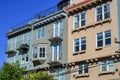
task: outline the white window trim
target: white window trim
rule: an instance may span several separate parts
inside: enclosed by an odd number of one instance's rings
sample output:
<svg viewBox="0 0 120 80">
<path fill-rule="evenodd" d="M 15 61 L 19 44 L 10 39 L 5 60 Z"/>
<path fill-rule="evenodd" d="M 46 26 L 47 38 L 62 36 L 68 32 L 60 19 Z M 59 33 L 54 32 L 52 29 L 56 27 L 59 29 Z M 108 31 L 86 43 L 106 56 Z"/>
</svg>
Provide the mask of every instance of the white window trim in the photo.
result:
<svg viewBox="0 0 120 80">
<path fill-rule="evenodd" d="M 98 44 L 97 35 L 98 33 L 102 33 L 103 34 L 103 46 L 100 47 L 105 47 L 105 46 L 108 46 L 111 45 L 112 43 L 108 45 L 105 45 L 105 40 L 106 38 L 105 38 L 105 33 L 106 31 L 110 31 L 112 33 L 111 30 L 107 30 L 102 32 L 98 32 L 96 35 L 96 48 L 98 48 L 98 45 L 97 44 Z M 111 40 L 112 40 L 112 37 L 111 37 Z M 112 34 L 111 35 L 112 36 Z M 111 41 L 111 42 L 113 42 Z"/>
<path fill-rule="evenodd" d="M 55 26 L 56 22 L 58 25 L 58 31 L 57 35 L 58 37 L 61 36 L 60 33 L 61 30 L 60 29 L 61 25 L 60 27 L 60 23 L 62 23 L 62 28 L 63 26 L 63 21 L 61 20 L 59 20 L 54 23 L 53 31 L 53 35 L 51 36 L 56 37 L 55 34 L 55 30 L 56 32 L 55 28 L 56 24 Z"/>
<path fill-rule="evenodd" d="M 79 15 L 79 27 L 78 28 L 84 27 L 82 26 L 81 25 L 81 20 L 82 22 L 81 18 L 81 14 L 85 13 L 85 20 L 87 23 L 86 19 L 87 21 L 87 15 L 86 11 L 83 11 L 83 12 L 76 14 L 73 16 L 73 29 L 77 29 L 75 27 L 75 16 Z M 87 24 L 86 22 L 85 25 Z"/>
<path fill-rule="evenodd" d="M 112 60 L 104 60 L 104 61 L 101 61 L 100 64 L 100 71 L 102 72 L 106 72 L 104 71 L 102 71 L 102 62 L 106 62 L 105 61 L 107 62 L 107 64 L 105 64 L 107 66 L 106 70 L 107 69 L 106 71 L 113 71 L 115 68 L 115 62 L 114 65 L 114 69 L 113 70 L 109 70 L 109 65 L 111 64 L 108 64 L 109 62 L 110 61 Z M 114 60 L 113 61 L 114 63 Z"/>
<path fill-rule="evenodd" d="M 45 26 L 43 26 L 37 29 L 37 40 L 39 40 L 45 38 Z M 38 36 L 38 30 L 41 30 L 42 27 L 44 27 L 44 36 L 40 38 Z"/>
<path fill-rule="evenodd" d="M 104 4 L 101 5 L 101 6 L 97 6 L 95 9 L 95 22 L 100 22 L 98 21 L 97 20 L 97 8 L 101 7 L 102 6 L 102 20 L 100 21 L 105 20 L 104 9 L 104 5 L 110 5 L 109 1 L 108 3 Z M 111 8 L 110 11 L 111 13 Z"/>
<path fill-rule="evenodd" d="M 21 64 L 25 64 L 29 62 L 29 57 L 28 52 L 27 54 L 21 55 Z M 26 56 L 28 56 L 28 61 L 26 61 Z M 22 59 L 24 56 L 24 61 L 22 61 Z"/>
<path fill-rule="evenodd" d="M 45 59 L 46 57 L 46 51 L 47 53 L 46 49 L 47 51 L 46 46 L 40 45 L 37 50 L 37 58 L 40 58 Z M 40 48 L 45 48 L 45 57 L 40 57 Z"/>
<path fill-rule="evenodd" d="M 80 49 L 82 49 L 81 44 L 81 39 L 84 38 L 86 39 L 86 36 L 78 38 L 75 38 L 77 39 L 79 39 L 79 51 L 77 52 L 83 51 L 85 51 Z M 77 53 L 75 51 L 75 47 L 74 42 L 75 44 L 75 39 L 73 41 L 73 53 Z M 87 40 L 86 43 L 87 45 Z"/>
<path fill-rule="evenodd" d="M 57 45 L 57 55 L 56 53 L 57 57 L 56 59 L 58 60 L 54 60 L 55 55 L 54 54 L 54 46 L 52 46 L 52 61 L 61 61 L 59 60 L 60 56 L 59 52 L 60 54 L 60 51 L 59 47 L 61 46 Z M 62 47 L 62 43 L 60 43 L 61 45 Z M 61 57 L 62 57 L 62 56 L 61 55 Z"/>
<path fill-rule="evenodd" d="M 86 74 L 85 71 L 85 65 L 87 64 L 79 64 L 83 67 L 82 68 L 82 73 L 80 74 Z M 79 65 L 77 67 L 78 71 L 77 69 L 77 74 L 79 74 L 79 70 L 81 69 L 80 69 L 79 68 Z M 89 70 L 89 66 L 88 64 L 88 68 Z M 89 73 L 89 72 L 88 71 L 88 73 Z"/>
</svg>

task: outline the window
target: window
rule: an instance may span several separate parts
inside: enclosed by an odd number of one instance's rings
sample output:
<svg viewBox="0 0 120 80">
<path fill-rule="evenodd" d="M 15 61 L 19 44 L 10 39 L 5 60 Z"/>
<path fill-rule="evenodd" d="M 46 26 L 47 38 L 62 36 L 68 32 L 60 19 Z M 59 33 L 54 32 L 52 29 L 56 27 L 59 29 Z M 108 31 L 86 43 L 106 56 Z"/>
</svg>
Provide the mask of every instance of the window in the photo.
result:
<svg viewBox="0 0 120 80">
<path fill-rule="evenodd" d="M 22 55 L 22 59 L 21 64 L 24 64 L 25 62 L 25 57 L 26 56 Z"/>
<path fill-rule="evenodd" d="M 44 58 L 45 56 L 45 48 L 44 47 L 40 47 L 39 50 L 39 57 Z"/>
<path fill-rule="evenodd" d="M 11 53 L 9 54 L 7 54 L 7 62 L 10 63 L 15 63 L 16 61 L 16 55 Z"/>
<path fill-rule="evenodd" d="M 81 64 L 83 65 L 78 65 L 78 74 L 83 74 L 88 73 L 88 64 Z"/>
<path fill-rule="evenodd" d="M 58 44 L 53 46 L 53 61 L 57 61 L 62 60 L 62 43 Z"/>
<path fill-rule="evenodd" d="M 74 42 L 74 52 L 78 52 L 79 50 L 79 39 L 75 39 Z"/>
<path fill-rule="evenodd" d="M 33 58 L 37 58 L 37 49 L 36 46 L 33 50 Z"/>
<path fill-rule="evenodd" d="M 64 76 L 63 72 L 64 74 L 64 70 L 62 69 L 58 69 L 60 70 L 56 70 L 55 74 L 55 78 L 58 80 L 65 80 Z"/>
<path fill-rule="evenodd" d="M 74 18 L 74 28 L 79 28 L 79 15 L 75 15 Z"/>
<path fill-rule="evenodd" d="M 55 23 L 54 26 L 54 35 L 52 36 L 57 37 L 62 36 L 63 32 L 63 22 L 61 21 L 59 21 Z"/>
<path fill-rule="evenodd" d="M 114 70 L 114 61 L 112 60 L 105 60 L 101 62 L 101 71 L 110 71 Z"/>
<path fill-rule="evenodd" d="M 82 37 L 82 38 L 75 39 L 74 42 L 74 52 L 77 52 L 86 50 L 86 37 Z"/>
<path fill-rule="evenodd" d="M 38 29 L 38 39 L 40 39 L 44 37 L 45 35 L 45 31 L 44 27 L 42 27 Z"/>
<path fill-rule="evenodd" d="M 96 19 L 97 17 L 96 21 L 100 21 L 105 19 L 110 18 L 110 4 L 105 4 L 96 8 Z"/>
<path fill-rule="evenodd" d="M 97 47 L 99 47 L 106 46 L 111 44 L 111 30 L 109 30 L 107 31 L 98 33 L 97 36 Z"/>
<path fill-rule="evenodd" d="M 78 14 L 74 16 L 74 29 L 81 27 L 86 25 L 86 13 L 84 12 L 85 13 Z"/>
<path fill-rule="evenodd" d="M 27 51 L 23 51 L 21 54 L 21 64 L 23 64 L 28 63 L 29 59 L 29 55 L 28 57 Z"/>
</svg>

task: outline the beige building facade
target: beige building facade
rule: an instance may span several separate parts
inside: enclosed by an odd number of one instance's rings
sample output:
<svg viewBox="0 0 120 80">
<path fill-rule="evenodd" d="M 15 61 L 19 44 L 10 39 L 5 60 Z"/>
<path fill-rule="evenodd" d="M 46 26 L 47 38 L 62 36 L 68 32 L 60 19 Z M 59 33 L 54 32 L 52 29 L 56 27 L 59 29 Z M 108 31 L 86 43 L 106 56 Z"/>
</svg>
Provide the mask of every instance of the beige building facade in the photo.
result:
<svg viewBox="0 0 120 80">
<path fill-rule="evenodd" d="M 71 80 L 109 80 L 113 79 L 120 78 L 120 72 L 119 45 L 119 21 L 118 16 L 119 14 L 118 7 L 119 9 L 118 2 L 120 3 L 118 0 L 71 0 L 71 5 L 68 6 L 66 10 L 68 14 L 69 18 L 68 19 L 68 27 L 69 25 L 68 32 L 68 63 L 70 63 L 71 67 Z"/>
</svg>

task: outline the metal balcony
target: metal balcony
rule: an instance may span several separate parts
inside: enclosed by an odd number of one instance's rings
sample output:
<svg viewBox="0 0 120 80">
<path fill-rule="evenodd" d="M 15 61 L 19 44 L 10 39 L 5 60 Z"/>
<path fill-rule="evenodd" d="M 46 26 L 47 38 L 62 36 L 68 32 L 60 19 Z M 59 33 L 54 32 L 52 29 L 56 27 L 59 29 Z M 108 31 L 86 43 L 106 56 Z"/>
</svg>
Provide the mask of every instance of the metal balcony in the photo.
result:
<svg viewBox="0 0 120 80">
<path fill-rule="evenodd" d="M 49 60 L 47 64 L 49 64 L 51 66 L 61 66 L 62 64 L 61 59 L 62 61 L 62 55 L 58 57 L 57 55 L 53 56 L 55 57 L 49 56 Z"/>
<path fill-rule="evenodd" d="M 63 39 L 59 36 L 54 36 L 56 37 L 52 37 L 49 39 L 48 40 L 55 43 L 60 43 Z"/>
<path fill-rule="evenodd" d="M 14 50 L 13 50 L 7 50 L 6 53 L 8 54 L 12 54 L 10 53 L 14 54 L 18 52 Z"/>
<path fill-rule="evenodd" d="M 13 53 L 14 54 L 18 52 L 13 48 L 15 46 L 7 45 L 6 49 L 7 47 L 6 53 L 9 54 Z"/>
<path fill-rule="evenodd" d="M 34 65 L 35 66 L 43 64 L 46 60 L 46 58 L 42 58 L 37 56 L 37 52 L 36 54 L 33 54 L 33 58 L 32 61 Z"/>
<path fill-rule="evenodd" d="M 52 42 L 53 43 L 59 43 L 63 40 L 62 36 L 63 38 L 63 29 L 59 31 L 62 31 L 56 34 L 57 33 L 53 33 L 56 31 L 52 30 L 48 32 L 51 34 L 52 34 L 50 38 L 48 40 Z"/>
<path fill-rule="evenodd" d="M 27 44 L 23 44 L 25 43 L 22 44 L 16 49 L 20 51 L 29 50 L 29 45 Z"/>
</svg>

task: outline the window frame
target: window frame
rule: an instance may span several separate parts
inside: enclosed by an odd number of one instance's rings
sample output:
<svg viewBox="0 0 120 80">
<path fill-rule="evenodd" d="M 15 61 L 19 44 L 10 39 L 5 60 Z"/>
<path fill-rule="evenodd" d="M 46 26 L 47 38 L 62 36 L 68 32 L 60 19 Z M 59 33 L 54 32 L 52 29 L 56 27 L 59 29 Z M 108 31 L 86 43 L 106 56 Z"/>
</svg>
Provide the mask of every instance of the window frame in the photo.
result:
<svg viewBox="0 0 120 80">
<path fill-rule="evenodd" d="M 103 72 L 107 71 L 111 71 L 115 70 L 115 61 L 112 59 L 108 59 L 110 60 L 104 60 L 100 62 L 100 71 Z M 111 70 L 110 68 L 111 64 L 113 66 Z M 105 70 L 103 70 L 103 65 L 104 67 L 105 65 Z M 112 61 L 112 64 L 109 63 Z M 105 62 L 104 66 L 103 63 L 103 62 Z"/>
<path fill-rule="evenodd" d="M 52 61 L 58 61 L 62 60 L 62 55 L 63 57 L 62 51 L 63 47 L 62 49 L 62 42 L 56 45 L 52 46 Z M 55 47 L 57 51 L 56 50 L 56 54 L 55 53 Z M 56 56 L 55 58 L 55 54 Z M 61 50 L 60 51 L 60 49 L 61 49 Z"/>
<path fill-rule="evenodd" d="M 89 73 L 89 64 L 87 63 L 85 64 L 79 64 L 77 67 L 77 74 L 85 74 Z M 79 72 L 81 69 L 81 73 Z M 86 71 L 87 68 L 87 73 Z M 86 68 L 86 66 L 87 66 L 87 67 Z M 81 67 L 81 68 L 80 69 L 80 67 Z"/>
<path fill-rule="evenodd" d="M 110 30 L 105 30 L 107 31 L 100 32 L 96 34 L 96 48 L 108 46 L 112 44 L 112 31 Z M 102 45 L 103 46 L 98 46 L 98 34 L 101 33 L 102 33 L 103 38 L 102 42 L 103 40 Z M 110 44 L 105 45 L 107 44 L 106 43 L 105 39 L 106 41 L 105 32 L 109 31 L 110 33 L 110 37 L 109 37 L 106 39 L 110 38 Z"/>
<path fill-rule="evenodd" d="M 37 50 L 38 54 L 37 52 L 37 58 L 40 58 L 45 59 L 46 58 L 46 54 L 47 50 L 46 52 L 46 46 L 39 46 Z M 40 57 L 40 48 L 44 49 L 43 48 L 45 49 L 45 55 L 44 53 L 45 57 L 41 56 L 43 57 Z M 42 54 L 43 54 L 43 53 L 42 52 Z"/>
<path fill-rule="evenodd" d="M 45 26 L 43 26 L 37 29 L 37 39 L 43 39 L 45 37 Z M 42 35 L 43 33 L 44 35 L 44 36 Z M 43 28 L 43 32 L 42 30 Z"/>
<path fill-rule="evenodd" d="M 105 5 L 109 5 L 110 8 L 110 3 L 107 3 L 96 7 L 95 12 L 95 22 L 99 22 L 100 21 L 105 20 L 105 12 L 104 9 L 105 11 L 104 7 Z M 97 17 L 98 19 L 97 14 L 97 9 L 100 7 L 102 7 L 102 20 L 97 21 Z M 109 16 L 110 19 L 111 15 L 111 7 L 109 10 L 110 15 Z M 108 19 L 107 17 L 106 19 Z"/>
<path fill-rule="evenodd" d="M 87 49 L 87 41 L 86 36 L 78 38 L 77 38 L 73 40 L 73 53 L 84 51 Z M 79 51 L 75 51 L 75 40 L 76 40 L 79 39 Z M 82 42 L 82 38 L 85 38 L 85 44 L 84 42 L 85 46 L 85 50 L 82 50 L 82 44 L 83 46 Z"/>
<path fill-rule="evenodd" d="M 53 32 L 53 37 L 59 37 L 63 35 L 63 21 L 61 20 L 59 20 L 54 23 Z M 57 25 L 57 31 L 56 28 L 56 23 Z M 62 28 L 62 29 L 61 30 L 61 28 Z M 56 36 L 56 34 L 57 34 L 57 35 Z"/>
<path fill-rule="evenodd" d="M 86 19 L 87 21 L 86 17 L 87 19 L 86 15 L 87 17 L 86 11 L 82 11 L 84 12 L 76 14 L 73 16 L 73 29 L 81 28 L 82 27 L 86 26 Z M 79 16 L 78 25 L 80 25 L 76 28 L 75 27 L 75 23 L 78 23 L 76 22 L 75 21 L 75 17 L 78 15 Z M 85 19 L 82 20 L 82 17 L 81 19 L 82 14 L 85 14 Z M 82 21 L 84 21 L 85 20 L 85 25 L 81 25 Z"/>
</svg>

